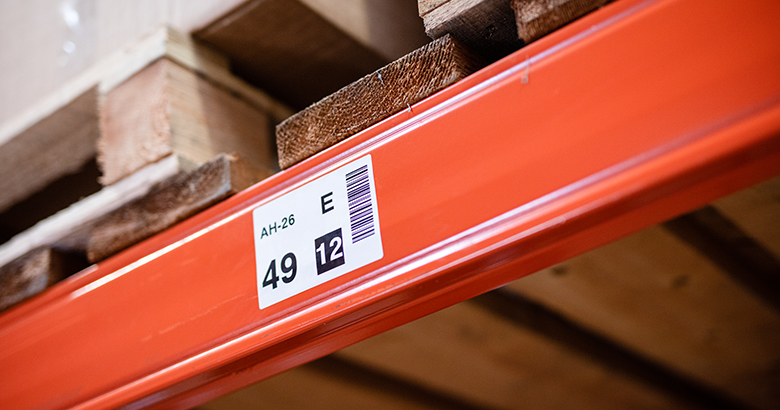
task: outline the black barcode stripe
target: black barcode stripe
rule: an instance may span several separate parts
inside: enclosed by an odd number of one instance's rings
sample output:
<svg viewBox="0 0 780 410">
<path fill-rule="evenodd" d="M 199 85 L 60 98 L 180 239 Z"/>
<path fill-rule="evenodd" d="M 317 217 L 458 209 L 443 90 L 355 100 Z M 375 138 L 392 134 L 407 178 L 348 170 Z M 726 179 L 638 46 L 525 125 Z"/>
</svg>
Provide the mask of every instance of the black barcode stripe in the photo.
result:
<svg viewBox="0 0 780 410">
<path fill-rule="evenodd" d="M 368 222 L 362 219 L 370 214 L 372 210 L 369 206 L 365 206 L 362 211 L 355 210 L 357 211 L 353 213 L 353 214 L 355 222 L 351 222 L 351 226 L 356 226 L 363 223 Z"/>
<path fill-rule="evenodd" d="M 355 224 L 352 224 L 351 227 L 353 230 L 357 230 L 363 228 L 368 228 L 368 227 L 371 223 L 371 221 L 366 220 Z"/>
<path fill-rule="evenodd" d="M 371 192 L 368 170 L 368 166 L 364 165 L 355 170 L 349 172 L 346 176 L 347 196 L 351 231 L 353 244 L 374 235 L 373 200 Z"/>
<path fill-rule="evenodd" d="M 356 217 L 358 217 L 367 211 L 370 212 L 371 210 L 371 204 L 372 203 L 369 202 L 361 204 L 357 204 L 353 207 L 350 207 L 351 211 L 352 214 Z"/>
</svg>

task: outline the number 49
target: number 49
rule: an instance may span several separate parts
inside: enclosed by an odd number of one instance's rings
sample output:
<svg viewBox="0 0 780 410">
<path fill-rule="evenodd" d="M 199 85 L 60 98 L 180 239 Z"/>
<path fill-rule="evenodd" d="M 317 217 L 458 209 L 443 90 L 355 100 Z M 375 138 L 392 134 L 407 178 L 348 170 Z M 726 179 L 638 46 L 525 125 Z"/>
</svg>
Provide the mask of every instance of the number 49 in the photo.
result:
<svg viewBox="0 0 780 410">
<path fill-rule="evenodd" d="M 280 266 L 282 273 L 289 275 L 284 276 L 280 279 L 285 283 L 288 284 L 294 280 L 297 272 L 297 261 L 293 252 L 285 254 L 281 261 Z M 276 271 L 276 259 L 273 259 L 270 264 L 264 277 L 262 285 L 263 287 L 272 286 L 272 289 L 276 289 L 278 285 L 277 284 L 280 278 Z"/>
</svg>

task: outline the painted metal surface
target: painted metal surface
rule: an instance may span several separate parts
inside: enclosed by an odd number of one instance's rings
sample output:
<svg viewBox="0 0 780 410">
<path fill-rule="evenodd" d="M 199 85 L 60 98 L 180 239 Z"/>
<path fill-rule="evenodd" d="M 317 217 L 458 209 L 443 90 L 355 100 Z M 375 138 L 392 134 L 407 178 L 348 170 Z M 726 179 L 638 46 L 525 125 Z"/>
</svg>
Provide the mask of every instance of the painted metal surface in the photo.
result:
<svg viewBox="0 0 780 410">
<path fill-rule="evenodd" d="M 0 316 L 0 402 L 3 408 L 86 408 L 144 407 L 187 408 L 493 288 L 647 226 L 695 208 L 728 193 L 780 173 L 780 1 L 681 0 L 636 1 L 621 0 L 521 50 L 440 93 L 330 149 L 255 186 L 177 226 L 64 281 L 37 298 Z M 383 259 L 263 310 L 258 309 L 251 210 L 337 167 L 368 154 L 372 155 L 384 252 Z"/>
</svg>

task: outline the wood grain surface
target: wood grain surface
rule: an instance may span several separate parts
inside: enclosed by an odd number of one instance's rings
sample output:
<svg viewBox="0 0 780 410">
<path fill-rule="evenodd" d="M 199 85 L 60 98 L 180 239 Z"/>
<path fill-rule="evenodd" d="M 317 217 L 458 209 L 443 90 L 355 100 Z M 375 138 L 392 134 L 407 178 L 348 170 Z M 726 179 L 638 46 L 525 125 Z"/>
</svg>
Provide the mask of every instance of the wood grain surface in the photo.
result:
<svg viewBox="0 0 780 410">
<path fill-rule="evenodd" d="M 40 248 L 29 252 L 4 266 L 0 267 L 0 312 L 43 291 L 53 284 L 87 266 L 86 260 L 78 255 L 60 251 L 50 248 Z"/>
<path fill-rule="evenodd" d="M 101 102 L 101 134 L 98 143 L 98 160 L 103 172 L 101 183 L 110 185 L 143 167 L 173 153 L 194 165 L 210 160 L 217 154 L 235 152 L 255 168 L 275 170 L 275 154 L 270 137 L 270 126 L 268 116 L 242 99 L 164 57 L 142 70 L 107 93 Z"/>
<path fill-rule="evenodd" d="M 443 2 L 423 16 L 426 33 L 434 39 L 450 34 L 490 62 L 494 61 L 520 48 L 524 43 L 517 38 L 516 30 L 515 17 L 508 0 L 449 0 Z"/>
<path fill-rule="evenodd" d="M 4 265 L 32 250 L 43 247 L 53 247 L 85 254 L 91 230 L 95 222 L 104 215 L 133 200 L 146 194 L 155 184 L 179 172 L 181 166 L 176 155 L 171 155 L 138 171 L 126 178 L 78 201 L 43 220 L 38 221 L 35 225 L 18 234 L 0 246 L 0 266 Z"/>
<path fill-rule="evenodd" d="M 437 7 L 449 1 L 450 0 L 418 0 L 418 13 L 420 17 L 423 17 Z"/>
<path fill-rule="evenodd" d="M 613 0 L 512 0 L 512 7 L 515 11 L 518 36 L 527 43 L 531 42 L 612 1 Z"/>
<path fill-rule="evenodd" d="M 87 257 L 92 262 L 101 260 L 144 239 L 167 228 L 247 187 L 269 175 L 267 171 L 255 169 L 251 165 L 232 155 L 221 154 L 216 158 L 188 172 L 183 172 L 173 176 L 155 186 L 144 196 L 124 205 L 100 219 L 92 228 L 87 248 Z"/>
<path fill-rule="evenodd" d="M 276 127 L 276 139 L 280 167 L 285 169 L 397 112 L 463 78 L 480 67 L 480 61 L 451 36 L 445 36 L 356 81 L 287 119 Z"/>
<path fill-rule="evenodd" d="M 0 144 L 0 212 L 65 175 L 78 171 L 82 166 L 95 157 L 96 151 L 95 145 L 99 135 L 98 126 L 97 92 L 94 88 L 89 90 L 4 143 Z"/>
</svg>

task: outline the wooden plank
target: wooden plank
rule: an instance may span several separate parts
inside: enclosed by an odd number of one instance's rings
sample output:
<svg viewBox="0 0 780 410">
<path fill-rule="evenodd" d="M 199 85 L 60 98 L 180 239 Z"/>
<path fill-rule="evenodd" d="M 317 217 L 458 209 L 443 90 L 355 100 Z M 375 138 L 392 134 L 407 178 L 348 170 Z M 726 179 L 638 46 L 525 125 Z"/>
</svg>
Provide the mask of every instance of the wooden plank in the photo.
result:
<svg viewBox="0 0 780 410">
<path fill-rule="evenodd" d="M 64 176 L 0 213 L 0 244 L 5 242 L 24 231 L 31 228 L 36 224 L 78 201 L 99 191 L 101 187 L 98 181 L 100 173 L 96 161 L 92 159 L 75 173 Z"/>
<path fill-rule="evenodd" d="M 85 253 L 91 230 L 96 220 L 122 205 L 147 193 L 153 185 L 178 172 L 181 167 L 176 156 L 170 156 L 147 166 L 130 176 L 89 196 L 84 198 L 40 222 L 0 246 L 0 267 L 32 250 L 41 247 L 55 247 Z"/>
<path fill-rule="evenodd" d="M 38 0 L 34 3 L 24 2 L 0 2 L 0 24 L 5 28 L 0 35 L 0 65 L 4 70 L 4 76 L 0 77 L 0 124 L 12 120 L 47 96 L 58 91 L 63 82 L 71 80 L 126 46 L 153 33 L 158 27 L 169 26 L 186 33 L 207 26 L 236 7 L 241 6 L 247 0 L 141 0 L 129 2 L 104 2 L 92 0 L 69 1 L 55 0 Z M 422 45 L 427 39 L 416 15 L 415 0 L 307 0 L 307 4 L 321 14 L 339 29 L 353 37 L 390 61 Z M 24 36 L 13 35 L 20 32 L 31 34 Z M 67 52 L 62 48 L 69 42 Z"/>
<path fill-rule="evenodd" d="M 480 61 L 451 36 L 445 36 L 360 79 L 287 119 L 276 127 L 277 148 L 280 166 L 284 169 L 360 131 L 400 110 L 406 109 L 412 104 L 458 81 L 479 68 Z"/>
<path fill-rule="evenodd" d="M 63 176 L 75 172 L 95 156 L 95 146 L 98 136 L 97 90 L 93 87 L 20 133 L 0 146 L 0 193 L 0 212 L 4 211 L 14 204 Z"/>
<path fill-rule="evenodd" d="M 459 40 L 472 50 L 479 53 L 488 61 L 494 61 L 520 48 L 524 44 L 517 38 L 514 14 L 509 4 L 509 0 L 448 0 L 422 15 L 426 32 L 429 37 L 436 39 L 449 34 Z"/>
<path fill-rule="evenodd" d="M 0 266 L 38 247 L 53 246 L 84 252 L 94 223 L 101 216 L 146 193 L 152 185 L 183 169 L 189 169 L 221 152 L 245 152 L 255 167 L 259 157 L 266 156 L 264 162 L 268 167 L 276 168 L 271 138 L 256 138 L 270 132 L 265 111 L 276 121 L 286 118 L 290 110 L 264 94 L 229 74 L 226 60 L 220 55 L 175 31 L 163 29 L 89 70 L 63 86 L 59 93 L 44 101 L 34 110 L 13 123 L 0 127 L 0 135 L 6 143 L 0 146 L 0 155 L 17 152 L 8 148 L 17 145 L 38 150 L 1 181 L 13 181 L 19 169 L 26 169 L 27 163 L 37 166 L 33 176 L 46 167 L 39 164 L 41 159 L 57 163 L 58 159 L 88 161 L 95 156 L 95 137 L 87 143 L 77 144 L 71 141 L 78 133 L 59 136 L 58 131 L 69 132 L 68 124 L 74 123 L 96 132 L 98 123 L 98 101 L 121 86 L 138 71 L 166 55 L 167 72 L 166 94 L 173 117 L 163 116 L 175 130 L 174 134 L 185 138 L 174 138 L 170 150 L 144 163 L 136 163 L 135 172 L 115 184 L 74 204 L 19 234 L 0 246 Z M 251 136 L 247 141 L 224 139 L 225 134 Z M 36 141 L 41 138 L 57 137 L 63 141 Z M 61 170 L 50 177 L 57 178 L 65 171 Z M 53 119 L 39 120 L 46 113 Z M 247 115 L 240 120 L 233 120 L 238 115 Z M 209 139 L 196 139 L 207 133 Z M 185 156 L 169 155 L 181 151 Z"/>
<path fill-rule="evenodd" d="M 269 175 L 268 171 L 255 169 L 231 155 L 221 155 L 213 160 L 189 172 L 178 172 L 181 167 L 176 156 L 170 156 L 157 163 L 152 164 L 123 180 L 79 201 L 12 239 L 0 247 L 0 266 L 15 266 L 16 261 L 40 247 L 48 248 L 53 246 L 71 253 L 86 254 L 91 262 L 102 259 L 176 223 Z"/>
<path fill-rule="evenodd" d="M 737 283 L 689 246 L 662 228 L 653 227 L 512 283 L 507 288 L 543 305 L 594 332 L 605 336 L 682 374 L 718 389 L 756 408 L 765 409 L 775 408 L 779 398 L 780 373 L 776 371 L 780 358 L 780 315 Z"/>
<path fill-rule="evenodd" d="M 269 114 L 274 122 L 278 123 L 291 115 L 293 111 L 264 92 L 249 85 L 229 72 L 230 64 L 227 57 L 203 44 L 194 40 L 191 36 L 165 26 L 148 38 L 136 43 L 112 60 L 107 61 L 92 73 L 86 73 L 98 80 L 101 95 L 105 94 L 160 58 L 164 57 L 204 77 L 216 85 L 239 97 L 259 109 Z"/>
<path fill-rule="evenodd" d="M 275 157 L 272 145 L 268 116 L 239 98 L 164 57 L 142 70 L 107 93 L 101 101 L 101 133 L 98 145 L 98 160 L 103 172 L 100 182 L 106 185 L 114 183 L 146 165 L 174 153 L 184 160 L 196 164 L 202 163 L 223 152 L 239 152 L 251 166 L 260 169 L 275 170 Z"/>
<path fill-rule="evenodd" d="M 145 195 L 118 208 L 97 221 L 91 231 L 87 247 L 87 257 L 92 263 L 103 259 L 159 232 L 214 204 L 270 175 L 267 170 L 253 168 L 250 164 L 231 155 L 221 155 L 191 171 L 177 174 L 156 185 Z"/>
<path fill-rule="evenodd" d="M 98 101 L 101 96 L 146 66 L 164 56 L 195 72 L 208 77 L 210 81 L 271 116 L 273 122 L 279 122 L 292 113 L 290 109 L 274 100 L 264 93 L 251 87 L 227 71 L 227 62 L 224 57 L 202 45 L 194 42 L 187 36 L 173 30 L 161 29 L 150 36 L 106 58 L 65 83 L 57 90 L 23 113 L 0 125 L 0 188 L 4 194 L 0 198 L 0 212 L 39 190 L 51 182 L 77 170 L 96 156 L 95 144 L 99 136 Z"/>
<path fill-rule="evenodd" d="M 165 57 L 196 73 L 200 74 L 210 81 L 232 93 L 256 108 L 268 114 L 274 124 L 279 123 L 294 113 L 290 108 L 271 97 L 263 91 L 251 86 L 239 78 L 231 74 L 229 70 L 229 63 L 225 56 L 194 40 L 190 35 L 169 28 L 164 31 L 166 35 L 165 46 Z"/>
<path fill-rule="evenodd" d="M 254 0 L 247 3 L 215 23 L 195 33 L 196 37 L 224 52 L 232 60 L 234 72 L 251 83 L 269 92 L 295 108 L 300 109 L 383 65 L 387 60 L 346 34 L 299 0 Z"/>
<path fill-rule="evenodd" d="M 404 398 L 417 404 L 430 408 L 457 410 L 488 410 L 484 407 L 466 402 L 458 398 L 436 391 L 429 389 L 404 379 L 399 378 L 376 369 L 369 368 L 335 355 L 330 355 L 317 360 L 306 365 L 308 367 L 325 374 L 332 378 L 338 378 L 348 382 L 353 386 L 372 389 L 400 398 Z"/>
<path fill-rule="evenodd" d="M 527 43 L 534 41 L 543 36 L 612 1 L 613 0 L 513 0 L 511 6 L 515 13 L 518 37 Z"/>
<path fill-rule="evenodd" d="M 778 259 L 780 259 L 780 177 L 776 177 L 742 191 L 716 201 L 711 205 L 733 222 L 750 237 L 755 239 Z"/>
<path fill-rule="evenodd" d="M 78 271 L 87 266 L 86 260 L 78 255 L 63 252 L 50 248 L 40 248 L 29 252 L 4 266 L 0 267 L 0 312 L 25 300 L 43 291 L 54 283 Z"/>
<path fill-rule="evenodd" d="M 423 17 L 431 11 L 437 7 L 445 3 L 450 0 L 418 0 L 418 12 L 420 17 Z"/>
<path fill-rule="evenodd" d="M 485 407 L 508 409 L 558 409 L 567 408 L 654 409 L 689 408 L 684 404 L 573 351 L 558 342 L 530 329 L 520 327 L 472 303 L 466 302 L 451 307 L 341 350 L 336 355 L 357 363 L 409 380 L 423 386 Z"/>
</svg>

